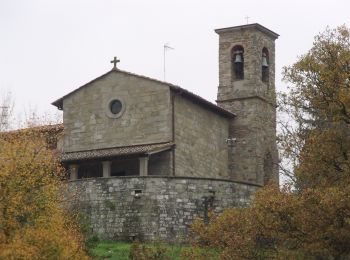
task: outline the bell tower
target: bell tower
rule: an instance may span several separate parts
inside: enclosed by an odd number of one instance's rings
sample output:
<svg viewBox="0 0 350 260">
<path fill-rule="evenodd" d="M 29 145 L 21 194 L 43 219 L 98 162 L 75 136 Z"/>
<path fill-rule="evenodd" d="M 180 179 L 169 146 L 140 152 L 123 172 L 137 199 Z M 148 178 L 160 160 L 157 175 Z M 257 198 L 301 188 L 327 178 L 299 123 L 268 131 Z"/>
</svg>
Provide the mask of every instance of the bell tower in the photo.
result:
<svg viewBox="0 0 350 260">
<path fill-rule="evenodd" d="M 219 84 L 217 98 L 217 105 L 236 114 L 236 118 L 232 120 L 230 128 L 230 136 L 228 143 L 230 163 L 229 168 L 230 175 L 232 180 L 249 182 L 264 185 L 271 180 L 278 180 L 278 154 L 276 142 L 276 109 L 275 76 L 275 41 L 279 35 L 264 27 L 259 24 L 249 24 L 214 30 L 219 36 Z"/>
</svg>

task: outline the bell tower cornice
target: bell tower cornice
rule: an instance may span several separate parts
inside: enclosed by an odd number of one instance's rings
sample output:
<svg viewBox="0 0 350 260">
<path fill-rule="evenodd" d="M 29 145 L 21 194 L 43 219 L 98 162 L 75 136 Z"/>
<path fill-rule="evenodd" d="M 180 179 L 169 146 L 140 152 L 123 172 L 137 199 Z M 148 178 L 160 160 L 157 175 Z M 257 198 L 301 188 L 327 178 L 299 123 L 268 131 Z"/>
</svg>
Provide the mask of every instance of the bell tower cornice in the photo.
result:
<svg viewBox="0 0 350 260">
<path fill-rule="evenodd" d="M 223 28 L 215 29 L 215 32 L 220 35 L 220 34 L 225 33 L 232 33 L 236 32 L 240 30 L 249 29 L 253 29 L 258 30 L 264 33 L 274 39 L 274 40 L 278 38 L 279 36 L 280 35 L 263 26 L 257 23 L 252 23 L 254 24 L 240 25 L 242 26 L 227 27 Z"/>
</svg>

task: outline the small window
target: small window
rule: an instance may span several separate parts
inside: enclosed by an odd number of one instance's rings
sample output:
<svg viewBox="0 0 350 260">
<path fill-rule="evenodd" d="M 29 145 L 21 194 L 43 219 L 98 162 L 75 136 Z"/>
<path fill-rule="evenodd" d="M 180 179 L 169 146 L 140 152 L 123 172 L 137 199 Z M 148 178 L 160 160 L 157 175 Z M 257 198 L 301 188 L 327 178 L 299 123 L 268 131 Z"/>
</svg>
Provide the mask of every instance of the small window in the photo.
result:
<svg viewBox="0 0 350 260">
<path fill-rule="evenodd" d="M 263 167 L 264 175 L 264 179 L 263 181 L 265 186 L 270 181 L 273 174 L 273 160 L 270 152 L 267 152 L 265 155 Z"/>
<path fill-rule="evenodd" d="M 262 81 L 265 82 L 269 82 L 269 54 L 267 48 L 263 48 L 262 53 L 261 61 L 262 73 Z"/>
<path fill-rule="evenodd" d="M 244 49 L 242 46 L 238 45 L 237 45 L 233 47 L 231 55 L 232 61 L 232 78 L 234 81 L 239 80 L 243 80 L 244 78 Z"/>
<path fill-rule="evenodd" d="M 133 192 L 136 194 L 141 194 L 142 192 L 142 190 L 138 189 L 137 189 Z"/>
<path fill-rule="evenodd" d="M 143 191 L 139 189 L 135 189 L 137 190 L 134 190 L 134 198 L 138 199 L 141 198 L 142 192 Z"/>
<path fill-rule="evenodd" d="M 122 110 L 122 104 L 120 100 L 112 100 L 110 103 L 110 109 L 111 113 L 115 115 L 121 112 Z"/>
</svg>

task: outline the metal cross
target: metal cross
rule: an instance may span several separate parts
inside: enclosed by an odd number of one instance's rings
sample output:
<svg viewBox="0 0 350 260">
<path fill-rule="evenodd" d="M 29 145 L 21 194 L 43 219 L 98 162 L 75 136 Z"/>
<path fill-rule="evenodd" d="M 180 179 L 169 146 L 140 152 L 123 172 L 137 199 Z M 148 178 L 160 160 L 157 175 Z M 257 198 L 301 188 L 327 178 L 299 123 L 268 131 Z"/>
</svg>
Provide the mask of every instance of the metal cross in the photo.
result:
<svg viewBox="0 0 350 260">
<path fill-rule="evenodd" d="M 117 69 L 117 63 L 121 61 L 118 59 L 116 58 L 118 57 L 114 57 L 114 59 L 110 62 L 114 64 L 113 69 Z"/>
<path fill-rule="evenodd" d="M 249 22 L 249 18 L 251 17 L 247 16 L 245 17 L 246 21 L 247 25 Z"/>
</svg>

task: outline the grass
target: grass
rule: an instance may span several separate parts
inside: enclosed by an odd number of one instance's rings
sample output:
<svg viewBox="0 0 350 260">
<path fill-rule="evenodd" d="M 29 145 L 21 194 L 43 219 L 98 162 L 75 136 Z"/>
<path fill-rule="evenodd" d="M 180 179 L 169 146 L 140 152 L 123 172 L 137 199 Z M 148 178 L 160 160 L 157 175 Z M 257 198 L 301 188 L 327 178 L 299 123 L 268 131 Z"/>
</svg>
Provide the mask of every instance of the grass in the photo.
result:
<svg viewBox="0 0 350 260">
<path fill-rule="evenodd" d="M 91 249 L 91 252 L 95 260 L 96 259 L 109 259 L 128 260 L 129 258 L 129 253 L 131 245 L 130 243 L 104 241 L 99 243 Z"/>
<path fill-rule="evenodd" d="M 107 241 L 103 241 L 98 243 L 93 247 L 91 248 L 91 252 L 93 256 L 93 259 L 99 260 L 103 259 L 114 260 L 129 260 L 129 254 L 132 243 L 119 242 Z M 166 256 L 172 259 L 176 260 L 180 260 L 181 251 L 184 247 L 176 245 L 166 245 Z M 148 246 L 155 246 L 157 245 L 149 244 Z"/>
</svg>

